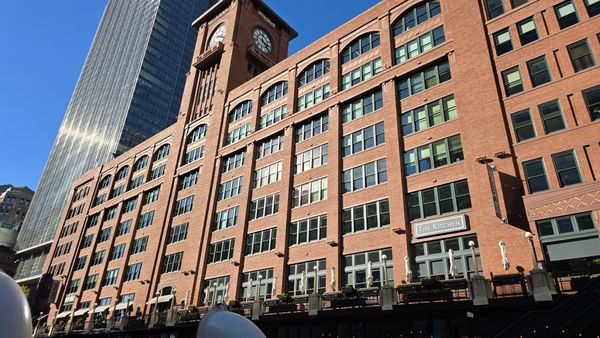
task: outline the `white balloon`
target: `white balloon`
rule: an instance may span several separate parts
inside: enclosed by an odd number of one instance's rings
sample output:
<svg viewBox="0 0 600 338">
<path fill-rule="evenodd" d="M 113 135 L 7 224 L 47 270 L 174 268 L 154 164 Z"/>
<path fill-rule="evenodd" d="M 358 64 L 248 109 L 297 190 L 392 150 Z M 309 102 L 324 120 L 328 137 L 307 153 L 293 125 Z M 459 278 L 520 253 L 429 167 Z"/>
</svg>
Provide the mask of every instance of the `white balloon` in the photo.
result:
<svg viewBox="0 0 600 338">
<path fill-rule="evenodd" d="M 238 314 L 231 312 L 225 310 L 223 306 L 220 306 L 213 309 L 201 320 L 196 337 L 199 338 L 204 338 L 208 337 L 213 338 L 267 338 L 262 332 L 253 322 Z"/>
<path fill-rule="evenodd" d="M 31 312 L 26 298 L 23 292 L 14 280 L 0 270 L 0 319 L 1 337 L 20 338 L 30 338 L 32 334 L 32 323 Z"/>
</svg>

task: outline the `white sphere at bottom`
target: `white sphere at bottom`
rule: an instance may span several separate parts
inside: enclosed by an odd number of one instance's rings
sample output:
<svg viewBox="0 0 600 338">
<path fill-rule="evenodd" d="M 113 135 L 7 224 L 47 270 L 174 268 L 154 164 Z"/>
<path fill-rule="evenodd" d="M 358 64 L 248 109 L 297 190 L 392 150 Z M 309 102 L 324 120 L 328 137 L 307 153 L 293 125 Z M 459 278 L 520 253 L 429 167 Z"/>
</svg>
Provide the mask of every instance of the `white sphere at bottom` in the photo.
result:
<svg viewBox="0 0 600 338">
<path fill-rule="evenodd" d="M 0 327 L 2 331 L 0 337 L 20 338 L 30 338 L 32 334 L 32 321 L 30 309 L 26 298 L 22 290 L 12 278 L 0 270 Z"/>
<path fill-rule="evenodd" d="M 224 307 L 219 307 L 212 310 L 201 320 L 196 337 L 199 338 L 204 338 L 208 337 L 213 338 L 267 338 L 262 332 L 253 322 L 238 314 L 224 310 Z"/>
</svg>

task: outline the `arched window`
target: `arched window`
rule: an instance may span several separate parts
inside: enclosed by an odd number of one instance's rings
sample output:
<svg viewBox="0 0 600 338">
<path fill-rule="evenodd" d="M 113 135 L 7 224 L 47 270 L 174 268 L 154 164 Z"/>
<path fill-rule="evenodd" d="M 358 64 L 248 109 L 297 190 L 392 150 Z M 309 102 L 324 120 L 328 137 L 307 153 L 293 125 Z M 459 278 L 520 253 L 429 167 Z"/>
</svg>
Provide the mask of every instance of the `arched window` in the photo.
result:
<svg viewBox="0 0 600 338">
<path fill-rule="evenodd" d="M 206 124 L 202 124 L 193 129 L 192 132 L 188 135 L 187 144 L 190 144 L 202 139 L 206 136 L 207 129 L 207 125 Z"/>
<path fill-rule="evenodd" d="M 378 32 L 373 32 L 364 35 L 354 41 L 342 51 L 342 64 L 354 59 L 367 52 L 379 46 L 380 44 L 380 36 Z"/>
<path fill-rule="evenodd" d="M 279 99 L 287 95 L 288 91 L 288 81 L 282 81 L 275 84 L 268 89 L 261 97 L 261 105 L 266 105 Z"/>
<path fill-rule="evenodd" d="M 169 154 L 170 146 L 169 144 L 165 144 L 161 146 L 160 146 L 158 150 L 155 152 L 154 157 L 154 161 L 156 161 L 160 160 L 164 158 Z"/>
<path fill-rule="evenodd" d="M 118 170 L 117 174 L 116 175 L 116 181 L 122 180 L 122 179 L 126 178 L 130 167 L 126 166 Z"/>
<path fill-rule="evenodd" d="M 320 60 L 313 63 L 303 70 L 298 77 L 299 87 L 301 87 L 319 78 L 324 75 L 328 74 L 330 70 L 330 61 L 325 59 L 326 60 Z"/>
<path fill-rule="evenodd" d="M 407 11 L 401 16 L 397 19 L 393 27 L 395 37 L 434 17 L 441 13 L 441 9 L 439 0 L 429 0 L 431 1 L 424 2 L 418 5 L 411 8 Z"/>
<path fill-rule="evenodd" d="M 146 167 L 148 161 L 148 157 L 149 156 L 145 155 L 144 156 L 137 160 L 134 165 L 133 168 L 133 172 L 136 172 Z"/>
<path fill-rule="evenodd" d="M 109 185 L 111 181 L 111 175 L 107 175 L 101 180 L 100 184 L 99 189 L 103 189 L 109 186 Z"/>
<path fill-rule="evenodd" d="M 235 109 L 233 111 L 229 113 L 228 121 L 231 122 L 235 121 L 252 113 L 252 101 L 248 100 L 237 105 Z"/>
</svg>

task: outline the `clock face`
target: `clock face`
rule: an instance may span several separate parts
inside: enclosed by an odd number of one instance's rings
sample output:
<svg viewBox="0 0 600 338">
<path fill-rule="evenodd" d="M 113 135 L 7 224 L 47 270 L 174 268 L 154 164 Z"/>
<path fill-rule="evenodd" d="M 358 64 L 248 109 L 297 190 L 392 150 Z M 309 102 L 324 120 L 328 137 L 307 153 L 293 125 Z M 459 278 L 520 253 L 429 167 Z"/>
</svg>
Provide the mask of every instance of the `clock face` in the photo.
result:
<svg viewBox="0 0 600 338">
<path fill-rule="evenodd" d="M 221 25 L 217 27 L 217 28 L 212 35 L 209 41 L 209 47 L 213 47 L 214 46 L 218 43 L 223 41 L 226 33 L 227 29 L 225 24 L 221 24 Z"/>
<path fill-rule="evenodd" d="M 273 48 L 272 42 L 269 36 L 263 29 L 259 28 L 255 28 L 253 31 L 253 36 L 254 42 L 258 48 L 258 49 L 264 53 L 269 54 L 272 52 L 272 48 Z"/>
</svg>

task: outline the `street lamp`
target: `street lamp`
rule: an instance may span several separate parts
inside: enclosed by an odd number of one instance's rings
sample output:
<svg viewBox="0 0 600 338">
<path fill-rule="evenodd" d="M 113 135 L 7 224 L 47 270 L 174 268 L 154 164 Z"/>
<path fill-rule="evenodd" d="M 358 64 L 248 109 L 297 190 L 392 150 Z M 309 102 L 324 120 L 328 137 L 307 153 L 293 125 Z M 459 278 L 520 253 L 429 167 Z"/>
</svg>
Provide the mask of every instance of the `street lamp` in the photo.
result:
<svg viewBox="0 0 600 338">
<path fill-rule="evenodd" d="M 313 266 L 314 276 L 314 285 L 313 294 L 317 294 L 318 292 L 318 282 L 317 278 L 318 272 L 318 266 L 316 263 L 314 267 Z"/>
<path fill-rule="evenodd" d="M 537 256 L 533 242 L 533 234 L 530 232 L 525 232 L 525 236 L 527 239 L 529 243 L 531 255 L 532 257 L 533 269 L 537 268 L 538 264 L 537 262 L 538 262 Z"/>
<path fill-rule="evenodd" d="M 478 264 L 476 259 L 475 248 L 475 242 L 471 240 L 471 241 L 468 242 L 468 244 L 470 248 L 474 266 L 474 271 L 475 271 L 474 275 L 479 275 L 479 269 Z"/>
<path fill-rule="evenodd" d="M 387 255 L 384 254 L 380 257 L 382 258 L 383 266 L 383 286 L 387 286 L 388 284 L 387 264 Z"/>
<path fill-rule="evenodd" d="M 256 296 L 256 300 L 258 300 L 260 299 L 261 283 L 263 277 L 260 273 L 257 278 L 257 287 Z"/>
</svg>

